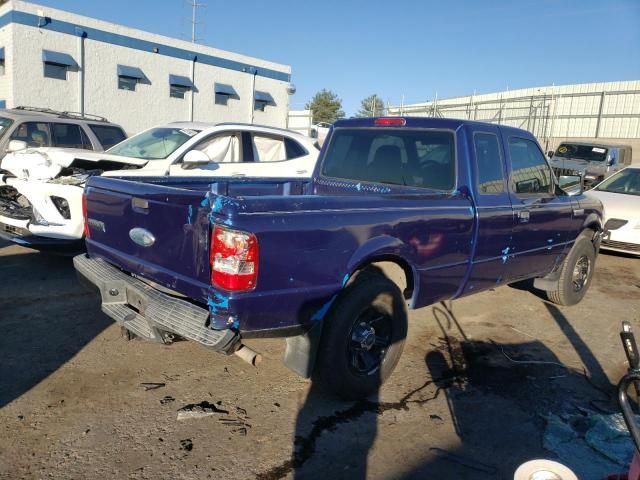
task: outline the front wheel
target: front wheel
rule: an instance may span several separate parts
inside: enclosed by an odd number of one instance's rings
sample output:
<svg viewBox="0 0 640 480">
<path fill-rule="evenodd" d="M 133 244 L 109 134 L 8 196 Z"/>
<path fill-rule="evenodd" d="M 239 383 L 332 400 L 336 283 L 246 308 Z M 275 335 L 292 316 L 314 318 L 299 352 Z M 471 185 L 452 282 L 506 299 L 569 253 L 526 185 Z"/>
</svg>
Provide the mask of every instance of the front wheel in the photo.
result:
<svg viewBox="0 0 640 480">
<path fill-rule="evenodd" d="M 589 287 L 592 278 L 595 265 L 596 255 L 595 248 L 588 235 L 582 234 L 578 238 L 562 265 L 556 290 L 547 292 L 548 298 L 554 303 L 565 306 L 575 305 L 581 301 Z"/>
<path fill-rule="evenodd" d="M 346 400 L 360 399 L 375 393 L 394 370 L 402 353 L 407 331 L 407 312 L 404 300 L 399 288 L 380 272 L 375 270 L 361 272 L 356 279 L 343 290 L 324 320 L 323 332 L 318 353 L 315 374 L 315 379 L 331 392 Z"/>
</svg>

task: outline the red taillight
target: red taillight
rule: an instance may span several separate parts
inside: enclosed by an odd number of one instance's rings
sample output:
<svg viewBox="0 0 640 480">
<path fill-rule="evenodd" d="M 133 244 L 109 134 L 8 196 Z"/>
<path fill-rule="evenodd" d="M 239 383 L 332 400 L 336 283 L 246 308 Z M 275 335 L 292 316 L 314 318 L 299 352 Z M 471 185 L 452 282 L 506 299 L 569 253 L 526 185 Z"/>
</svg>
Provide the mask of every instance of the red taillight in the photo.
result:
<svg viewBox="0 0 640 480">
<path fill-rule="evenodd" d="M 255 289 L 258 271 L 258 243 L 255 235 L 248 233 L 229 229 L 219 225 L 215 225 L 212 233 L 210 253 L 211 275 L 211 281 L 213 285 L 227 290 L 238 291 Z"/>
<path fill-rule="evenodd" d="M 406 126 L 406 119 L 398 117 L 384 117 L 382 118 L 376 118 L 373 123 L 378 126 Z"/>
<path fill-rule="evenodd" d="M 83 235 L 86 238 L 90 237 L 89 236 L 89 228 L 87 218 L 86 191 L 82 196 L 82 211 L 84 224 Z"/>
</svg>

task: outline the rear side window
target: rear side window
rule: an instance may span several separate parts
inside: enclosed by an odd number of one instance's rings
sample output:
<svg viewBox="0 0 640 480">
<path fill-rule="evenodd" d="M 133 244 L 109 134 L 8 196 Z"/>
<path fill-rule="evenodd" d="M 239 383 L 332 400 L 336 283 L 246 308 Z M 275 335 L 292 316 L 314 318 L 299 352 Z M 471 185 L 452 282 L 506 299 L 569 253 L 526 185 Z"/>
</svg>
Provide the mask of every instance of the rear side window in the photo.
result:
<svg viewBox="0 0 640 480">
<path fill-rule="evenodd" d="M 287 152 L 284 138 L 277 136 L 270 136 L 258 134 L 252 134 L 253 144 L 253 157 L 255 162 L 264 162 L 281 161 L 287 159 Z"/>
<path fill-rule="evenodd" d="M 454 186 L 455 163 L 454 136 L 452 132 L 427 130 L 388 130 L 371 128 L 373 129 L 335 129 L 323 164 L 322 174 L 329 177 L 360 181 L 426 188 L 441 190 L 451 190 Z"/>
<path fill-rule="evenodd" d="M 29 147 L 41 147 L 50 145 L 50 135 L 49 126 L 47 123 L 35 122 L 24 122 L 15 129 L 10 138 L 12 140 L 20 140 L 26 142 Z"/>
<path fill-rule="evenodd" d="M 509 138 L 509 148 L 512 166 L 511 183 L 513 192 L 520 194 L 527 194 L 550 193 L 552 186 L 552 181 L 551 170 L 537 144 L 530 140 L 514 137 Z"/>
<path fill-rule="evenodd" d="M 89 149 L 93 149 L 87 137 L 81 130 L 80 126 L 76 124 L 56 123 L 52 124 L 53 146 L 66 148 Z"/>
<path fill-rule="evenodd" d="M 89 127 L 96 136 L 105 150 L 117 144 L 126 139 L 126 135 L 121 128 L 112 126 L 96 125 L 89 125 Z"/>
<path fill-rule="evenodd" d="M 477 163 L 478 181 L 478 188 L 479 192 L 488 194 L 497 193 L 501 193 L 505 191 L 503 168 L 501 153 L 497 136 L 490 133 L 476 133 L 474 136 L 474 145 Z"/>
<path fill-rule="evenodd" d="M 286 153 L 287 159 L 292 159 L 301 157 L 307 154 L 306 150 L 297 142 L 289 138 L 284 137 L 285 143 Z"/>
</svg>

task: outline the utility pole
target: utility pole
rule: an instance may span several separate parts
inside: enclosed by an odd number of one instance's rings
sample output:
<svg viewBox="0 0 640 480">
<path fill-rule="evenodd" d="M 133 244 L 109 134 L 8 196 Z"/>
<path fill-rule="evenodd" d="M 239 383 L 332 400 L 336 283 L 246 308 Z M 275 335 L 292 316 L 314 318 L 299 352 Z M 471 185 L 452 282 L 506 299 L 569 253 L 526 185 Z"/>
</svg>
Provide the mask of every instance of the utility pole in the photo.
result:
<svg viewBox="0 0 640 480">
<path fill-rule="evenodd" d="M 192 23 L 192 32 L 191 39 L 192 43 L 196 43 L 197 39 L 196 35 L 197 15 L 197 11 L 198 7 L 201 7 L 205 5 L 196 1 L 198 0 L 191 0 L 192 14 L 191 25 Z"/>
</svg>

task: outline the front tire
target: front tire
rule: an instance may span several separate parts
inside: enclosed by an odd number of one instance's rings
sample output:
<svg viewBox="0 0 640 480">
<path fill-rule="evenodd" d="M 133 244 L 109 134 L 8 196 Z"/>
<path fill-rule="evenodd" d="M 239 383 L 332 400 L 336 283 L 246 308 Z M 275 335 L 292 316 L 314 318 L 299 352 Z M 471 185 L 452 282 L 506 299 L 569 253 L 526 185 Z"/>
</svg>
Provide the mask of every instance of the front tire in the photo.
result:
<svg viewBox="0 0 640 480">
<path fill-rule="evenodd" d="M 581 301 L 590 286 L 595 266 L 596 254 L 595 248 L 588 234 L 583 233 L 577 239 L 575 243 L 562 265 L 556 290 L 547 292 L 548 299 L 557 305 L 568 306 L 575 305 Z"/>
<path fill-rule="evenodd" d="M 407 312 L 405 302 L 400 289 L 378 270 L 368 270 L 360 273 L 342 292 L 332 306 L 324 321 L 322 337 L 319 347 L 314 379 L 318 381 L 329 391 L 346 400 L 360 399 L 375 393 L 392 373 L 398 362 L 402 352 L 407 332 Z"/>
</svg>

